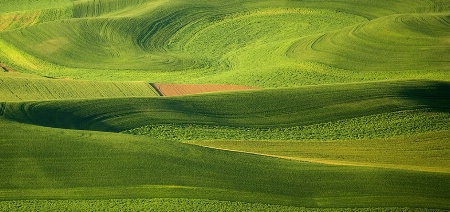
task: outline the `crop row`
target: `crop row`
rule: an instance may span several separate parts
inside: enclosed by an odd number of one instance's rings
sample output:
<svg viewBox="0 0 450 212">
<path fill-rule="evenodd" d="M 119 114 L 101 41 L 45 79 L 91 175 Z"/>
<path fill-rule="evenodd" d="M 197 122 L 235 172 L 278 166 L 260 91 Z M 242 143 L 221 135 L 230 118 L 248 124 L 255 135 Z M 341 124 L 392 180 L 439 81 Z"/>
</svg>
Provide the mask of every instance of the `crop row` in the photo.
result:
<svg viewBox="0 0 450 212">
<path fill-rule="evenodd" d="M 58 79 L 30 78 L 6 77 L 0 77 L 0 99 L 3 101 L 23 101 L 38 100 L 61 99 L 75 99 L 109 97 L 145 96 L 143 97 L 157 96 L 157 92 L 147 83 L 143 82 L 111 82 L 89 81 L 64 80 Z"/>
</svg>

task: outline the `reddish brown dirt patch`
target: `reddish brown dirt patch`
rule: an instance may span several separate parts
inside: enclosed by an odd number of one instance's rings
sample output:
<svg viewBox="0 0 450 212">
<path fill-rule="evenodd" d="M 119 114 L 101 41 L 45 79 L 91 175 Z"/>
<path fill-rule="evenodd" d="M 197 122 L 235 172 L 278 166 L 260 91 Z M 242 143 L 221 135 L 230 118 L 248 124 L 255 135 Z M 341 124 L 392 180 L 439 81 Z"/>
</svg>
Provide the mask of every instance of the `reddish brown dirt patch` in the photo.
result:
<svg viewBox="0 0 450 212">
<path fill-rule="evenodd" d="M 169 84 L 155 83 L 151 85 L 163 96 L 179 96 L 193 94 L 205 93 L 210 92 L 226 91 L 241 90 L 245 90 L 256 89 L 258 88 L 248 86 L 236 85 L 228 85 L 206 84 Z"/>
</svg>

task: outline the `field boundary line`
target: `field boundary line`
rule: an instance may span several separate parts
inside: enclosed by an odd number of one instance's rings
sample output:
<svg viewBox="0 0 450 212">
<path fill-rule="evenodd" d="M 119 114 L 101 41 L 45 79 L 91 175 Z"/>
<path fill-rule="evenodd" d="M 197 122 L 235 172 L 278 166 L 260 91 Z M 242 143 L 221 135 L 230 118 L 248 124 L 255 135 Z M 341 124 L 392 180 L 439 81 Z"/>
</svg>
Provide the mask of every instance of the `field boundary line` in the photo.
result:
<svg viewBox="0 0 450 212">
<path fill-rule="evenodd" d="M 409 165 L 391 164 L 373 163 L 367 163 L 347 161 L 333 160 L 317 158 L 299 157 L 293 157 L 278 155 L 269 154 L 254 152 L 243 151 L 209 146 L 190 143 L 185 143 L 198 146 L 212 149 L 225 151 L 255 155 L 275 158 L 288 160 L 323 164 L 328 165 L 343 166 L 366 167 L 376 168 L 393 169 L 412 171 L 428 172 L 437 173 L 441 173 L 450 174 L 450 168 L 434 167 L 419 166 Z"/>
<path fill-rule="evenodd" d="M 155 84 L 156 83 L 149 83 L 150 86 L 156 91 L 159 96 L 165 96 L 163 94 L 158 88 Z"/>
</svg>

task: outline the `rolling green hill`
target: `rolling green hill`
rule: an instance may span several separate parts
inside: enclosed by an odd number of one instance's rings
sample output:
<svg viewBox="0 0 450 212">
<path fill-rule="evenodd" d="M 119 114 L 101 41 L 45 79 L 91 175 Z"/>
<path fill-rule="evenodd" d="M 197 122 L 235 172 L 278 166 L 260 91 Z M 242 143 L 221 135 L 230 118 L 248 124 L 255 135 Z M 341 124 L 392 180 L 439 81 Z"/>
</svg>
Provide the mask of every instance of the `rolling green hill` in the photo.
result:
<svg viewBox="0 0 450 212">
<path fill-rule="evenodd" d="M 403 14 L 379 18 L 370 22 L 317 36 L 307 37 L 298 41 L 289 50 L 288 56 L 294 59 L 319 62 L 343 70 L 352 71 L 354 77 L 366 78 L 372 80 L 401 78 L 435 78 L 448 79 L 449 69 L 447 58 L 450 57 L 450 48 L 448 40 L 449 36 L 450 21 L 448 14 L 437 15 L 433 14 Z M 337 73 L 342 76 L 344 71 Z"/>
<path fill-rule="evenodd" d="M 413 1 L 379 2 L 344 0 L 335 2 L 299 1 L 229 1 L 225 2 L 196 0 L 186 3 L 181 1 L 103 0 L 75 2 L 69 7 L 66 2 L 61 4 L 68 15 L 58 16 L 55 12 L 53 21 L 34 21 L 26 27 L 3 31 L 0 35 L 0 60 L 17 69 L 42 75 L 80 79 L 111 80 L 142 80 L 162 82 L 241 84 L 263 87 L 280 87 L 329 83 L 411 78 L 415 79 L 448 80 L 448 33 L 450 4 L 446 1 Z M 45 6 L 36 6 L 36 11 L 47 11 Z M 17 6 L 18 11 L 24 10 Z"/>
<path fill-rule="evenodd" d="M 446 134 L 438 131 L 448 128 L 449 83 L 430 81 L 388 81 L 386 82 L 343 84 L 282 89 L 270 89 L 255 91 L 227 92 L 179 97 L 122 98 L 20 102 L 7 102 L 2 104 L 3 117 L 24 122 L 62 128 L 85 129 L 81 131 L 47 128 L 13 122 L 2 119 L 2 130 L 9 133 L 2 135 L 3 156 L 7 161 L 2 167 L 8 175 L 2 176 L 3 200 L 22 198 L 28 199 L 73 198 L 80 195 L 84 198 L 152 198 L 159 197 L 212 199 L 313 207 L 389 207 L 393 206 L 414 207 L 444 208 L 448 200 L 438 185 L 448 180 L 446 156 L 448 152 L 445 140 Z M 113 133 L 96 132 L 87 130 L 119 131 L 137 126 L 153 124 L 169 127 L 175 124 L 198 144 L 261 154 L 270 154 L 271 157 L 209 149 L 171 141 Z M 267 147 L 267 142 L 283 139 L 287 129 L 293 129 L 294 136 L 299 132 L 320 133 L 325 135 L 322 139 L 334 138 L 326 134 L 327 126 L 330 131 L 340 132 L 332 143 L 305 142 L 305 138 L 287 138 L 304 141 L 276 142 Z M 380 134 L 386 136 L 408 136 L 387 140 L 344 141 L 348 136 L 342 133 L 346 126 L 350 132 L 362 126 L 363 135 L 356 132 L 357 136 L 372 138 L 378 136 L 377 127 L 389 127 Z M 291 183 L 304 183 L 305 175 L 315 178 L 307 195 L 296 189 L 289 193 L 287 187 L 306 188 L 304 184 L 295 186 Z M 223 127 L 231 131 L 218 135 L 224 142 L 206 142 L 211 138 L 201 132 L 207 125 L 215 136 Z M 168 135 L 159 128 L 150 136 L 167 139 L 178 134 L 173 128 Z M 369 182 L 367 170 L 375 171 L 377 177 L 382 172 L 389 172 L 389 179 L 376 177 Z M 398 193 L 409 193 L 408 189 L 422 189 L 431 192 L 414 197 Z M 392 190 L 372 196 L 378 187 L 387 189 L 385 182 L 391 182 Z M 346 179 L 344 184 L 332 180 L 324 173 L 333 173 L 333 178 Z M 251 138 L 239 137 L 248 142 L 235 142 L 237 136 L 242 136 L 246 132 Z M 340 154 L 333 151 L 325 152 L 326 148 L 341 149 Z M 311 199 L 310 192 L 322 194 Z M 419 185 L 420 179 L 426 179 L 426 185 Z M 436 150 L 422 154 L 428 147 Z M 26 132 L 34 132 L 32 141 Z M 438 164 L 432 162 L 439 158 L 443 160 Z M 317 181 L 316 175 L 321 175 L 324 179 Z M 119 164 L 111 165 L 115 161 L 125 161 Z M 415 156 L 404 154 L 405 149 Z M 269 179 L 262 176 L 273 176 L 273 182 Z M 375 186 L 369 188 L 365 187 L 367 183 Z M 391 178 L 402 179 L 401 183 Z M 300 176 L 293 177 L 298 171 Z M 355 179 L 360 174 L 361 180 Z M 393 135 L 388 132 L 398 132 Z M 231 173 L 227 170 L 237 170 Z"/>
<path fill-rule="evenodd" d="M 150 198 L 160 197 L 206 199 L 252 202 L 309 207 L 335 207 L 339 208 L 354 207 L 412 207 L 447 208 L 448 198 L 449 175 L 432 173 L 370 168 L 334 166 L 284 160 L 248 154 L 216 150 L 179 143 L 121 134 L 46 128 L 37 126 L 22 124 L 0 119 L 0 129 L 8 130 L 8 134 L 2 134 L 0 154 L 2 159 L 1 168 L 0 200 L 31 199 L 95 199 Z"/>
<path fill-rule="evenodd" d="M 449 93 L 450 85 L 446 82 L 420 81 L 389 81 L 387 82 L 345 84 L 322 86 L 311 86 L 295 88 L 233 92 L 177 97 L 151 98 L 128 98 L 84 100 L 29 102 L 5 103 L 4 116 L 19 121 L 53 127 L 110 131 L 121 131 L 152 124 L 194 124 L 238 127 L 269 128 L 303 126 L 314 124 L 323 123 L 379 114 L 403 111 L 425 109 L 436 112 L 449 113 Z M 447 116 L 441 116 L 445 121 Z"/>
<path fill-rule="evenodd" d="M 139 210 L 150 207 L 156 210 L 251 210 L 326 211 L 419 210 L 450 209 L 449 139 L 450 119 L 450 2 L 446 0 L 337 0 L 333 1 L 311 0 L 189 0 L 0 0 L 0 211 L 102 209 L 107 205 L 119 210 Z M 160 97 L 150 83 L 225 84 L 254 86 L 262 89 L 169 97 Z"/>
</svg>

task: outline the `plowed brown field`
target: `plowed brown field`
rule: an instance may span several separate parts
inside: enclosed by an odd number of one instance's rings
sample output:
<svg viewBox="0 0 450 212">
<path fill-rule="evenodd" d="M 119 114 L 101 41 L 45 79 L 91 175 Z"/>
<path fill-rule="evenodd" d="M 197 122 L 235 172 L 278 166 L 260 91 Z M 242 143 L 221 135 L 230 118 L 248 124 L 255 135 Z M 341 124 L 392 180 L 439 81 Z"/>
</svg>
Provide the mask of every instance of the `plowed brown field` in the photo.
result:
<svg viewBox="0 0 450 212">
<path fill-rule="evenodd" d="M 257 89 L 258 88 L 248 86 L 236 85 L 228 85 L 206 84 L 167 84 L 153 83 L 152 86 L 163 96 L 179 96 L 183 95 L 196 94 L 210 92 L 224 91 L 241 90 Z"/>
</svg>

